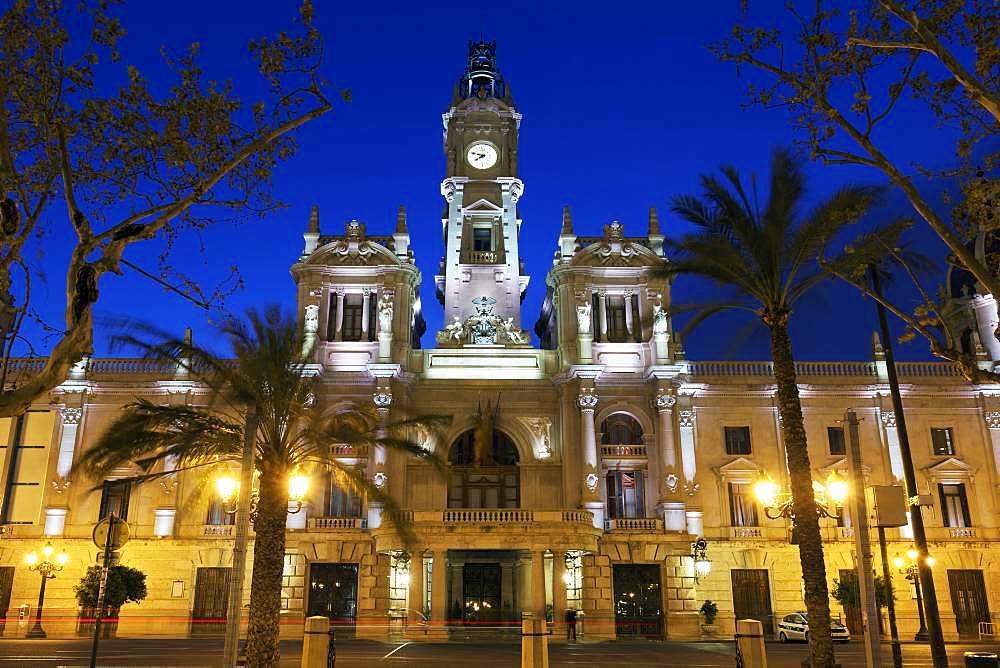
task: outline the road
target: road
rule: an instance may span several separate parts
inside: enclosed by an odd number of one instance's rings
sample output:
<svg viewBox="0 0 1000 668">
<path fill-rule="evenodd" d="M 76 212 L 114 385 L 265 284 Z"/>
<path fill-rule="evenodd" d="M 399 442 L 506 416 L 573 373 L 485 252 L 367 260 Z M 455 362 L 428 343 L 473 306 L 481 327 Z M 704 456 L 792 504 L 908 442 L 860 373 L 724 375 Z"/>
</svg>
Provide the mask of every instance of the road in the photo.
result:
<svg viewBox="0 0 1000 668">
<path fill-rule="evenodd" d="M 338 642 L 337 668 L 351 668 L 441 666 L 474 666 L 478 668 L 510 667 L 519 666 L 519 645 L 515 642 L 387 643 L 353 640 Z M 576 666 L 625 668 L 682 665 L 686 668 L 734 667 L 732 643 L 696 642 L 617 641 L 591 644 L 553 644 L 550 653 L 551 666 Z M 211 667 L 219 665 L 222 647 L 221 639 L 143 639 L 102 640 L 99 666 L 194 666 Z M 0 640 L 0 666 L 87 666 L 89 659 L 89 642 L 81 639 L 61 640 L 12 640 Z M 769 643 L 767 647 L 769 666 L 775 668 L 799 668 L 806 655 L 806 645 Z M 844 668 L 864 666 L 863 651 L 860 642 L 837 647 L 837 656 Z M 907 644 L 903 646 L 905 666 L 919 667 L 932 665 L 926 645 Z M 302 641 L 284 641 L 281 647 L 283 667 L 298 666 Z M 995 645 L 948 645 L 951 666 L 961 666 L 963 651 L 998 650 Z M 884 660 L 890 661 L 889 647 L 884 645 Z"/>
</svg>

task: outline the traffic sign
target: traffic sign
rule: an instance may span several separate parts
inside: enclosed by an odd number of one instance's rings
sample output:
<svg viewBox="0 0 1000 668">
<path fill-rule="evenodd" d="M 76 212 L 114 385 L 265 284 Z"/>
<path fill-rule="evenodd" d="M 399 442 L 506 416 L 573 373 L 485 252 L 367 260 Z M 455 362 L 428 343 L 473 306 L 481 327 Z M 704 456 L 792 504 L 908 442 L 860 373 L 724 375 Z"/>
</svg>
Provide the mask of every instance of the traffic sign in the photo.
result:
<svg viewBox="0 0 1000 668">
<path fill-rule="evenodd" d="M 110 538 L 110 546 L 112 550 L 117 550 L 124 546 L 130 538 L 130 529 L 127 522 L 118 518 L 114 518 L 114 530 Z M 93 531 L 93 540 L 96 546 L 102 550 L 108 545 L 109 535 L 109 531 L 111 531 L 112 518 L 108 517 L 100 521 L 95 527 Z"/>
</svg>

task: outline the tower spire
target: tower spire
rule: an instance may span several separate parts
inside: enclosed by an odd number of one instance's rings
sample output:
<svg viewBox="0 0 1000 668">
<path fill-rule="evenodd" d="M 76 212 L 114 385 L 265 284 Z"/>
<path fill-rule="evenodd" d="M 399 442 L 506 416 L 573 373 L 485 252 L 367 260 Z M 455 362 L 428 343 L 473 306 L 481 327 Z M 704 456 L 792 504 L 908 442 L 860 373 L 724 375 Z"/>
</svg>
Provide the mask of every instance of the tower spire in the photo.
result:
<svg viewBox="0 0 1000 668">
<path fill-rule="evenodd" d="M 561 235 L 573 235 L 574 233 L 572 223 L 572 218 L 569 204 L 563 207 L 562 220 L 562 224 Z"/>
</svg>

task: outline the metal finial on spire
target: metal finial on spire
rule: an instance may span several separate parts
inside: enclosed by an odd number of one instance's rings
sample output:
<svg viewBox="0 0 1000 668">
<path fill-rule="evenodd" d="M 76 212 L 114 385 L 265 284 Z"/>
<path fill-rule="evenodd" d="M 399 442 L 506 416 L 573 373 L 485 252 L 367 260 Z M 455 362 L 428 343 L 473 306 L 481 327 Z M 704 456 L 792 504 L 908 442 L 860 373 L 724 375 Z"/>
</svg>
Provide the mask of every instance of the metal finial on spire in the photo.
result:
<svg viewBox="0 0 1000 668">
<path fill-rule="evenodd" d="M 407 233 L 407 214 L 405 205 L 400 205 L 398 211 L 395 232 L 398 233 Z"/>
<path fill-rule="evenodd" d="M 662 235 L 659 224 L 657 211 L 655 207 L 649 207 L 648 235 Z"/>
<path fill-rule="evenodd" d="M 569 204 L 563 207 L 561 234 L 573 234 L 572 219 L 571 213 Z"/>
<path fill-rule="evenodd" d="M 320 233 L 319 222 L 319 210 L 318 205 L 312 205 L 311 210 L 310 217 L 307 231 L 311 233 Z"/>
</svg>

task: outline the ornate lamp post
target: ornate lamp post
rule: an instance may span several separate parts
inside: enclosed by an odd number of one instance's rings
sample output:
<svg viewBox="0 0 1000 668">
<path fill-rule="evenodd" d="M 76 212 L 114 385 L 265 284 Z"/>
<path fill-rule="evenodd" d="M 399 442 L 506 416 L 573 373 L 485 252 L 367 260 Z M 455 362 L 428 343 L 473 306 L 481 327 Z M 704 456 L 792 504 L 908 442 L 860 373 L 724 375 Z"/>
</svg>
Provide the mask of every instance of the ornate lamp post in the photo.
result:
<svg viewBox="0 0 1000 668">
<path fill-rule="evenodd" d="M 45 638 L 46 634 L 41 624 L 47 579 L 55 578 L 54 573 L 62 570 L 69 556 L 61 549 L 54 562 L 50 560 L 55 549 L 47 542 L 42 549 L 42 557 L 40 561 L 37 552 L 31 552 L 25 557 L 29 570 L 38 572 L 41 577 L 41 582 L 35 619 L 33 627 L 26 633 L 26 638 Z"/>
<path fill-rule="evenodd" d="M 691 557 L 694 563 L 695 579 L 696 583 L 700 581 L 700 578 L 705 577 L 710 573 L 712 566 L 711 560 L 707 557 L 707 543 L 706 539 L 699 537 L 692 545 Z"/>
<path fill-rule="evenodd" d="M 919 628 L 914 637 L 914 641 L 925 641 L 929 638 L 925 620 L 919 575 L 919 560 L 920 554 L 918 550 L 911 546 L 907 551 L 908 562 L 898 555 L 893 559 L 893 564 L 906 579 L 913 584 L 916 594 L 916 599 L 919 621 Z M 929 568 L 934 566 L 935 558 L 928 554 L 924 560 L 924 564 Z"/>
<path fill-rule="evenodd" d="M 239 509 L 238 500 L 240 481 L 228 471 L 218 477 L 215 482 L 217 492 L 223 504 L 224 511 L 228 514 L 235 515 Z M 310 481 L 308 477 L 299 473 L 294 473 L 289 480 L 289 501 L 296 505 L 288 510 L 291 515 L 300 512 L 303 507 L 303 503 L 309 489 Z M 258 490 L 252 490 L 250 496 L 249 520 L 251 524 L 255 521 L 257 513 L 257 507 L 259 500 L 259 494 Z"/>
<path fill-rule="evenodd" d="M 754 485 L 753 490 L 755 495 L 764 508 L 765 515 L 770 519 L 787 518 L 793 518 L 792 501 L 791 491 L 783 491 L 780 486 L 765 474 Z M 839 509 L 848 496 L 849 488 L 847 481 L 835 472 L 831 472 L 825 484 L 813 481 L 814 498 L 818 514 L 822 517 L 836 517 Z"/>
</svg>

